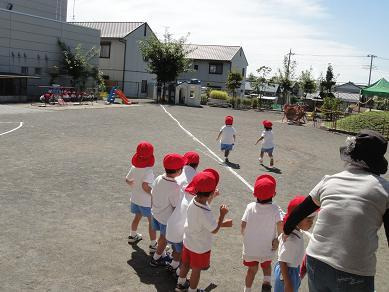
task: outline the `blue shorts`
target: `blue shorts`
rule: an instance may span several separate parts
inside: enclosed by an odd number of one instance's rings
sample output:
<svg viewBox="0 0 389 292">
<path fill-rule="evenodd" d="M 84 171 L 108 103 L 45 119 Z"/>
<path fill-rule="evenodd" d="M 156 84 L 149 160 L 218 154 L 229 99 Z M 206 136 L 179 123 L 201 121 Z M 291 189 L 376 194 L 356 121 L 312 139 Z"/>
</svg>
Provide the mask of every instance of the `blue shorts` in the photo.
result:
<svg viewBox="0 0 389 292">
<path fill-rule="evenodd" d="M 165 236 L 166 234 L 166 225 L 165 225 L 161 223 L 153 217 L 152 220 L 152 228 L 156 231 L 160 231 L 160 234 Z"/>
<path fill-rule="evenodd" d="M 235 144 L 222 144 L 221 142 L 221 150 L 232 150 L 234 145 Z"/>
<path fill-rule="evenodd" d="M 274 275 L 275 279 L 274 286 L 274 292 L 283 292 L 284 290 L 284 282 L 282 278 L 281 268 L 280 267 L 279 262 L 276 263 L 274 270 Z M 288 271 L 289 277 L 292 283 L 293 289 L 294 292 L 298 292 L 301 282 L 301 278 L 300 280 L 299 272 L 300 268 L 298 267 L 292 268 L 294 267 L 288 267 Z"/>
<path fill-rule="evenodd" d="M 169 244 L 171 244 L 173 250 L 178 253 L 182 253 L 181 252 L 183 248 L 183 242 L 177 243 L 172 242 L 168 241 Z"/>
<path fill-rule="evenodd" d="M 263 153 L 264 152 L 269 154 L 270 155 L 274 154 L 273 153 L 274 147 L 270 148 L 261 148 L 261 153 Z"/>
<path fill-rule="evenodd" d="M 131 202 L 130 208 L 131 212 L 131 213 L 136 214 L 140 214 L 145 217 L 150 217 L 151 215 L 151 207 L 146 207 L 140 206 L 136 204 Z"/>
</svg>

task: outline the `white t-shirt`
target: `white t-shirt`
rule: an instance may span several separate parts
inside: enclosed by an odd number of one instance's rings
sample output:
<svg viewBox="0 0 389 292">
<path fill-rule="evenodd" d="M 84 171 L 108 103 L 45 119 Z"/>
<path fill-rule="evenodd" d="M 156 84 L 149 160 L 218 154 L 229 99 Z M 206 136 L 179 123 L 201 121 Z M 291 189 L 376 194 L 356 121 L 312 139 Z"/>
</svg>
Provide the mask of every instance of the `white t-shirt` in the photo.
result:
<svg viewBox="0 0 389 292">
<path fill-rule="evenodd" d="M 274 259 L 273 258 L 276 251 L 272 251 L 272 240 L 277 238 L 276 224 L 281 221 L 282 221 L 279 207 L 274 204 L 260 204 L 256 202 L 253 202 L 248 204 L 242 218 L 242 221 L 246 222 L 246 226 L 243 237 L 243 259 L 246 261 L 255 261 L 262 262 Z"/>
<path fill-rule="evenodd" d="M 221 133 L 222 131 L 220 143 L 223 144 L 234 144 L 234 135 L 236 135 L 236 130 L 231 126 L 224 125 L 220 130 Z"/>
<path fill-rule="evenodd" d="M 145 207 L 151 207 L 151 195 L 145 192 L 142 187 L 143 181 L 149 184 L 153 184 L 154 178 L 153 170 L 151 167 L 141 168 L 137 168 L 132 165 L 126 177 L 126 178 L 134 180 L 134 184 L 130 187 L 131 191 L 131 202 L 140 206 Z"/>
<path fill-rule="evenodd" d="M 287 263 L 288 267 L 293 267 L 295 268 L 301 266 L 305 254 L 303 233 L 295 229 L 288 237 L 284 243 L 282 233 L 279 237 L 278 260 L 279 261 Z"/>
<path fill-rule="evenodd" d="M 184 233 L 184 237 L 183 242 L 186 248 L 193 252 L 198 253 L 204 253 L 210 251 L 212 246 L 212 240 L 213 236 L 212 231 L 214 231 L 218 226 L 215 218 L 208 204 L 204 205 L 199 203 L 193 199 L 190 203 L 188 207 L 187 214 L 187 218 L 185 224 Z"/>
<path fill-rule="evenodd" d="M 167 177 L 164 175 L 159 175 L 155 180 L 153 184 L 152 192 L 152 214 L 155 219 L 162 224 L 166 225 L 168 220 L 177 204 L 179 203 L 180 197 L 180 187 L 175 180 L 175 179 Z"/>
<path fill-rule="evenodd" d="M 177 183 L 181 186 L 179 187 L 185 188 L 192 180 L 196 173 L 196 170 L 192 167 L 188 165 L 184 166 L 182 173 L 181 174 L 181 175 L 176 178 Z"/>
<path fill-rule="evenodd" d="M 274 148 L 274 141 L 273 134 L 271 130 L 264 130 L 261 135 L 262 138 L 263 136 L 262 144 L 262 148 L 267 149 Z"/>
<path fill-rule="evenodd" d="M 179 243 L 183 241 L 184 232 L 184 228 L 187 216 L 187 210 L 191 201 L 193 200 L 194 196 L 188 193 L 181 190 L 180 194 L 181 198 L 180 202 L 174 210 L 172 214 L 168 220 L 167 223 L 166 237 L 169 242 Z"/>
<path fill-rule="evenodd" d="M 339 270 L 349 273 L 365 276 L 374 276 L 376 271 L 376 253 L 378 246 L 378 238 L 377 233 L 383 222 L 383 216 L 389 207 L 389 182 L 383 178 L 360 168 L 350 166 L 345 171 L 329 176 L 325 176 L 314 188 L 310 193 L 313 200 L 321 205 L 313 231 L 312 237 L 307 248 L 307 254 Z"/>
</svg>

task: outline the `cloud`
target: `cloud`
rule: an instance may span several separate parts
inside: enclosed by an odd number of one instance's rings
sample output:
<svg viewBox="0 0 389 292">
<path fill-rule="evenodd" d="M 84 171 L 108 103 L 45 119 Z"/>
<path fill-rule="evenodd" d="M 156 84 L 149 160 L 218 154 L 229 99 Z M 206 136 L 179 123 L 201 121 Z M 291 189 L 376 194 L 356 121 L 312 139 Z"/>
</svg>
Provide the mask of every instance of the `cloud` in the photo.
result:
<svg viewBox="0 0 389 292">
<path fill-rule="evenodd" d="M 324 28 L 320 27 L 320 20 L 329 20 L 331 16 L 325 5 L 325 1 L 315 0 L 217 0 L 211 1 L 205 0 L 189 1 L 167 0 L 161 1 L 145 0 L 139 1 L 111 0 L 108 5 L 106 0 L 94 0 L 91 6 L 91 1 L 83 0 L 77 0 L 75 9 L 76 21 L 146 21 L 157 35 L 161 37 L 166 28 L 177 37 L 184 36 L 190 32 L 188 42 L 198 44 L 241 45 L 244 49 L 249 65 L 248 72 L 253 72 L 262 65 L 272 66 L 274 72 L 282 63 L 283 57 L 291 48 L 294 52 L 306 55 L 318 54 L 329 55 L 366 55 L 358 49 L 339 40 L 333 39 Z M 339 74 L 338 81 L 344 81 L 353 80 L 357 82 L 367 82 L 368 72 L 360 67 L 368 63 L 368 59 L 358 58 L 343 58 L 306 56 L 296 55 L 292 57 L 298 62 L 298 71 L 312 67 L 316 76 L 326 71 L 326 67 L 329 62 L 333 64 L 335 73 Z M 69 20 L 73 7 L 69 2 Z"/>
</svg>

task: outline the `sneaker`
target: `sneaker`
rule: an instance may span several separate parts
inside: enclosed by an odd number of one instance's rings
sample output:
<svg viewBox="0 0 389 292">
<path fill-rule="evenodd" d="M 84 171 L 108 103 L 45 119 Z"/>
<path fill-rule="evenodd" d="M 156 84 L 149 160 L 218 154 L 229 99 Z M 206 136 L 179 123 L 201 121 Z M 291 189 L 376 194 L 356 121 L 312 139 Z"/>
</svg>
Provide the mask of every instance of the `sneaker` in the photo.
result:
<svg viewBox="0 0 389 292">
<path fill-rule="evenodd" d="M 183 284 L 177 284 L 175 290 L 177 292 L 187 291 L 190 285 L 188 280 L 185 280 L 187 281 Z"/>
<path fill-rule="evenodd" d="M 263 159 L 261 158 L 259 158 L 259 163 L 262 164 L 263 164 Z"/>
<path fill-rule="evenodd" d="M 157 242 L 153 245 L 150 244 L 149 247 L 149 251 L 150 255 L 152 255 L 156 252 L 157 248 Z"/>
<path fill-rule="evenodd" d="M 176 268 L 174 268 L 169 264 L 170 265 L 166 266 L 166 270 L 170 273 L 176 278 L 178 278 L 178 274 L 177 272 L 179 268 L 179 266 Z"/>
<path fill-rule="evenodd" d="M 229 159 L 227 158 L 225 158 L 225 163 L 229 163 Z"/>
<path fill-rule="evenodd" d="M 271 290 L 272 286 L 269 284 L 265 283 L 263 284 L 262 285 L 262 290 L 260 291 L 265 292 L 271 292 Z"/>
<path fill-rule="evenodd" d="M 128 243 L 131 244 L 136 243 L 142 240 L 142 235 L 137 233 L 135 236 L 131 236 L 131 234 L 128 238 Z"/>
<path fill-rule="evenodd" d="M 165 257 L 161 257 L 157 260 L 156 260 L 152 257 L 151 261 L 150 261 L 149 265 L 153 267 L 165 267 L 169 265 L 172 260 L 172 259 L 168 253 Z"/>
</svg>

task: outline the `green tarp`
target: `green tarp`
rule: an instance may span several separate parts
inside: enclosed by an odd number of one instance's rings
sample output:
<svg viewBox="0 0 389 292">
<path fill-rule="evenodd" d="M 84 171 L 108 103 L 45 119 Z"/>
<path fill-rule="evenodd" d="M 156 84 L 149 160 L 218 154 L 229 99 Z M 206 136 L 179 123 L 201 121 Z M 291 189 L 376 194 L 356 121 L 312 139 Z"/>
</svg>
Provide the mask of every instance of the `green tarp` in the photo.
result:
<svg viewBox="0 0 389 292">
<path fill-rule="evenodd" d="M 389 98 L 389 82 L 385 79 L 383 78 L 381 79 L 370 86 L 366 88 L 362 89 L 361 94 L 367 96 L 376 96 Z"/>
</svg>

